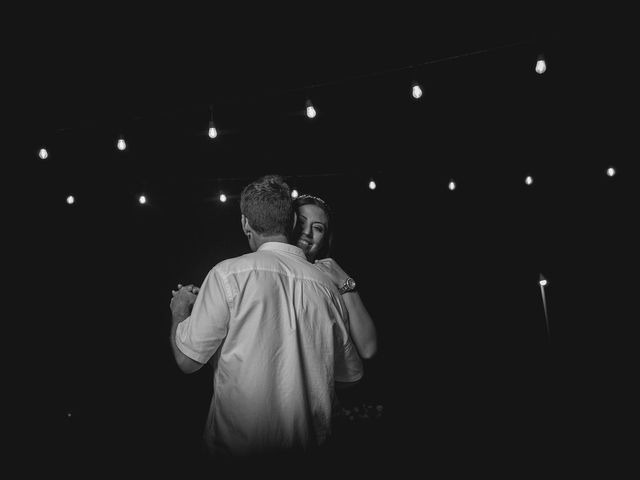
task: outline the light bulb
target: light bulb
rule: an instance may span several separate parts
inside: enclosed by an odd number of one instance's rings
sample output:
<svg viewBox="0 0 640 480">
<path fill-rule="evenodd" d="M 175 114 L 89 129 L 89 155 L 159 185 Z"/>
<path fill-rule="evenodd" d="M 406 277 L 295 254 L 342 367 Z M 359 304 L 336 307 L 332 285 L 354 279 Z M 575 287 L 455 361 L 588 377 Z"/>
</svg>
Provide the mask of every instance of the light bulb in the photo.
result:
<svg viewBox="0 0 640 480">
<path fill-rule="evenodd" d="M 419 85 L 415 84 L 414 84 L 412 88 L 412 94 L 413 98 L 418 99 L 422 96 L 422 91 Z"/>
<path fill-rule="evenodd" d="M 527 176 L 525 179 L 525 183 L 528 185 L 531 185 L 533 182 L 533 180 L 531 176 Z"/>
<path fill-rule="evenodd" d="M 66 200 L 67 204 L 71 205 L 72 204 L 75 202 L 75 199 L 73 195 L 69 195 Z"/>
<path fill-rule="evenodd" d="M 295 189 L 293 189 L 291 193 L 291 197 L 295 199 L 296 198 L 299 196 L 299 192 Z"/>
<path fill-rule="evenodd" d="M 546 70 L 546 63 L 543 56 L 539 56 L 536 63 L 535 70 L 538 74 L 543 74 Z"/>
<path fill-rule="evenodd" d="M 369 183 L 369 189 L 374 190 L 376 188 L 376 184 L 375 181 L 371 180 Z"/>
<path fill-rule="evenodd" d="M 146 204 L 147 200 L 145 195 L 140 195 L 138 200 L 140 204 Z"/>
<path fill-rule="evenodd" d="M 313 118 L 316 116 L 316 112 L 314 107 L 312 105 L 308 105 L 306 109 L 306 113 L 308 117 L 309 118 Z"/>
<path fill-rule="evenodd" d="M 616 172 L 614 168 L 613 167 L 609 167 L 607 170 L 607 175 L 611 177 L 613 177 L 614 176 Z"/>
<path fill-rule="evenodd" d="M 220 194 L 219 199 L 223 203 L 227 201 L 227 198 L 225 194 Z"/>
<path fill-rule="evenodd" d="M 118 140 L 117 144 L 117 148 L 121 151 L 124 151 L 126 148 L 126 143 L 124 139 L 125 138 L 120 137 Z"/>
<path fill-rule="evenodd" d="M 454 181 L 450 181 L 448 187 L 450 191 L 451 189 L 451 191 L 455 190 L 456 186 L 456 185 Z"/>
<path fill-rule="evenodd" d="M 46 149 L 45 148 L 41 148 L 39 151 L 39 157 L 44 160 L 44 159 L 48 158 L 48 153 Z"/>
</svg>

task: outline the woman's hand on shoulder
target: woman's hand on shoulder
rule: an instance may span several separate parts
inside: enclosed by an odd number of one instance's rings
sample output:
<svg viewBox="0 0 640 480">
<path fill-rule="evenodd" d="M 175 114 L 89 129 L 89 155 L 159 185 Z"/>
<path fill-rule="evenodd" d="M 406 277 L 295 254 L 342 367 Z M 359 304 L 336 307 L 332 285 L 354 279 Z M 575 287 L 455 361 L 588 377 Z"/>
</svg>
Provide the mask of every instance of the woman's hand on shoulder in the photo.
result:
<svg viewBox="0 0 640 480">
<path fill-rule="evenodd" d="M 334 259 L 330 258 L 323 259 L 314 261 L 314 266 L 329 276 L 335 285 L 339 288 L 343 285 L 345 281 L 348 277 L 348 275 L 339 265 Z"/>
</svg>

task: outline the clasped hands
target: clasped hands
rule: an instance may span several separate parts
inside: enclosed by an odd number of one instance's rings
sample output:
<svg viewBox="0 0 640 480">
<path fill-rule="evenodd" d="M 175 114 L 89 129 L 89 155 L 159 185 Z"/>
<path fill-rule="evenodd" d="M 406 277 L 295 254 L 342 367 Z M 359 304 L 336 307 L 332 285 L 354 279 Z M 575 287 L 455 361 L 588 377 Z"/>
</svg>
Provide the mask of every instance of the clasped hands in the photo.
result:
<svg viewBox="0 0 640 480">
<path fill-rule="evenodd" d="M 184 286 L 180 284 L 177 285 L 177 290 L 172 290 L 172 298 L 170 302 L 170 308 L 173 314 L 177 314 L 188 315 L 194 303 L 200 289 L 192 284 Z"/>
</svg>

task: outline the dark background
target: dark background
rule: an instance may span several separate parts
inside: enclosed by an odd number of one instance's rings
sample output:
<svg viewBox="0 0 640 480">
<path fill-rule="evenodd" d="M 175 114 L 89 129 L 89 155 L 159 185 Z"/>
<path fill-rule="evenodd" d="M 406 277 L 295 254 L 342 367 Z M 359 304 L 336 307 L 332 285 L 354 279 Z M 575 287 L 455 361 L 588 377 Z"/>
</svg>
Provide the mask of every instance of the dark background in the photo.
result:
<svg viewBox="0 0 640 480">
<path fill-rule="evenodd" d="M 384 413 L 352 447 L 358 462 L 402 468 L 475 459 L 498 464 L 517 457 L 530 466 L 589 447 L 599 457 L 613 443 L 619 459 L 627 455 L 619 441 L 629 424 L 634 314 L 630 310 L 634 221 L 638 218 L 632 183 L 634 115 L 637 99 L 627 31 L 619 27 L 613 37 L 604 33 L 605 17 L 571 21 L 557 11 L 502 12 L 504 21 L 486 11 L 416 17 L 405 12 L 358 14 L 269 10 L 247 14 L 190 15 L 75 12 L 77 21 L 54 21 L 44 13 L 16 35 L 16 89 L 11 91 L 20 106 L 16 119 L 19 169 L 30 196 L 20 203 L 20 247 L 26 251 L 22 281 L 29 291 L 10 327 L 10 351 L 17 359 L 19 438 L 27 452 L 67 471 L 77 468 L 117 468 L 130 462 L 145 469 L 189 461 L 197 446 L 210 395 L 208 370 L 184 377 L 174 365 L 168 343 L 170 290 L 179 282 L 198 284 L 217 261 L 249 251 L 239 226 L 239 192 L 245 184 L 265 173 L 281 173 L 301 192 L 321 196 L 334 208 L 336 224 L 334 258 L 355 278 L 379 332 L 379 355 L 367 364 L 367 378 L 355 395 L 384 407 Z M 546 334 L 539 274 L 550 280 L 546 292 L 551 335 Z M 546 54 L 548 69 L 543 76 L 533 72 L 537 53 Z M 220 135 L 214 141 L 205 136 L 211 110 Z M 304 100 L 311 98 L 319 114 L 313 121 L 304 116 Z M 410 97 L 410 83 L 419 80 L 425 93 L 418 102 Z M 115 149 L 115 140 L 122 132 L 130 146 L 124 153 Z M 36 157 L 41 144 L 50 149 L 47 161 Z M 231 198 L 225 205 L 215 199 L 221 189 Z M 136 204 L 141 191 L 149 197 L 148 205 Z M 78 199 L 71 207 L 64 202 L 70 192 Z M 459 187 L 451 193 L 446 186 L 452 177 Z M 373 192 L 366 187 L 371 176 L 379 187 Z M 609 165 L 618 169 L 616 177 L 605 176 Z M 527 173 L 535 177 L 532 187 L 523 183 Z"/>
</svg>

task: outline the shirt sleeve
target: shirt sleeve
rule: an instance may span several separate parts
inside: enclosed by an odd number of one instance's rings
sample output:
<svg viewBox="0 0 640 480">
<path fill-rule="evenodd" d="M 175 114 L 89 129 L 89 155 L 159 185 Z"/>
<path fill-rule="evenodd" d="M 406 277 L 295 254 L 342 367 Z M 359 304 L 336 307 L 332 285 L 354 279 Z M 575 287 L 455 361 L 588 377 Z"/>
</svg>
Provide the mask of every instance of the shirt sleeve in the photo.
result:
<svg viewBox="0 0 640 480">
<path fill-rule="evenodd" d="M 352 341 L 349 333 L 348 312 L 340 297 L 340 304 L 342 308 L 343 315 L 335 325 L 334 330 L 335 336 L 334 377 L 335 381 L 342 382 L 354 382 L 360 380 L 363 375 L 363 366 L 362 361 Z"/>
<path fill-rule="evenodd" d="M 192 309 L 190 316 L 178 324 L 176 332 L 176 345 L 180 351 L 190 358 L 200 363 L 206 363 L 215 353 L 227 334 L 230 315 L 229 305 L 231 301 L 223 276 L 214 267 L 204 280 Z"/>
</svg>

